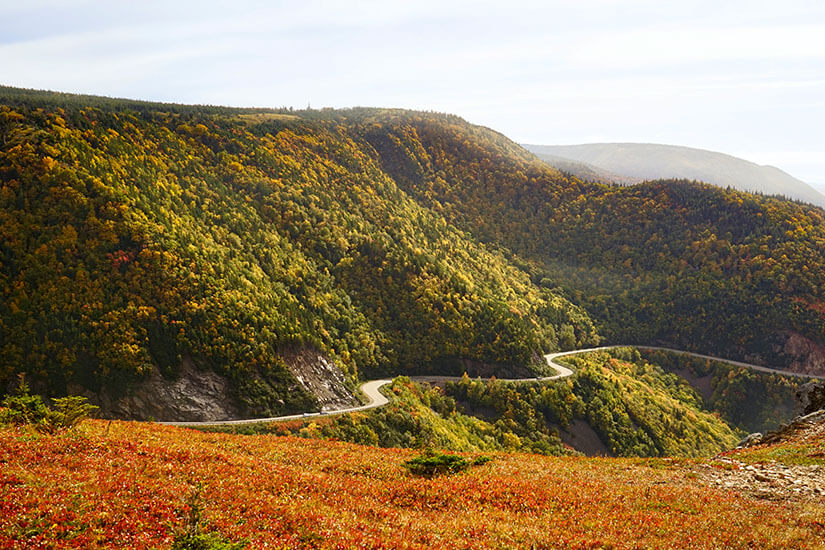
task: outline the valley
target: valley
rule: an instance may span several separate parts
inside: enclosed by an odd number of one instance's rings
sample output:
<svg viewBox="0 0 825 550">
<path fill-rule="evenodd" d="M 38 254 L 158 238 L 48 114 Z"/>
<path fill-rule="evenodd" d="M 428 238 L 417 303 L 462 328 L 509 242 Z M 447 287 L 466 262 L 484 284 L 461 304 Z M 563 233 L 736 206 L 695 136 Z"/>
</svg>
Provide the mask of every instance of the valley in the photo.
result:
<svg viewBox="0 0 825 550">
<path fill-rule="evenodd" d="M 719 355 L 756 364 L 787 365 L 790 370 L 815 375 L 825 374 L 823 248 L 825 225 L 821 208 L 688 182 L 660 181 L 616 188 L 568 179 L 499 134 L 448 115 L 377 109 L 284 112 L 144 103 L 5 88 L 2 92 L 2 221 L 1 382 L 7 386 L 22 371 L 41 394 L 84 393 L 112 416 L 175 421 L 283 415 L 319 409 L 319 380 L 330 396 L 352 394 L 359 380 L 394 375 L 532 377 L 545 375 L 544 353 L 614 342 L 658 345 Z M 204 384 L 214 389 L 209 413 L 177 409 L 176 401 L 146 398 L 177 380 L 198 372 L 210 373 Z"/>
<path fill-rule="evenodd" d="M 359 388 L 368 402 L 360 406 L 338 409 L 323 409 L 319 412 L 307 412 L 299 414 L 276 417 L 187 422 L 188 421 L 174 421 L 160 422 L 165 425 L 191 427 L 204 426 L 227 426 L 297 420 L 310 416 L 340 414 L 363 411 L 383 406 L 389 402 L 381 390 L 392 383 L 392 379 L 379 379 L 362 383 Z M 575 373 L 556 359 L 573 355 L 629 347 L 620 345 L 614 345 L 563 352 L 557 352 L 545 355 L 545 362 L 558 373 L 553 375 L 518 379 L 496 378 L 500 382 L 545 382 L 563 379 Z M 803 378 L 818 379 L 815 375 L 789 372 L 782 369 L 777 369 L 690 352 L 659 347 L 635 346 L 641 349 L 660 351 L 685 355 L 696 358 L 738 366 L 760 372 Z M 436 384 L 460 381 L 462 377 L 436 376 L 416 376 L 410 377 L 412 381 Z"/>
<path fill-rule="evenodd" d="M 431 446 L 458 451 L 526 451 L 552 455 L 579 454 L 607 456 L 709 456 L 732 447 L 749 432 L 771 430 L 790 420 L 796 412 L 795 395 L 806 376 L 789 376 L 781 371 L 768 373 L 690 353 L 618 346 L 550 354 L 547 361 L 565 370 L 549 378 L 509 379 L 432 376 L 407 377 L 369 382 L 377 400 L 354 411 L 324 411 L 279 418 L 183 423 L 177 425 L 230 433 L 296 435 L 387 447 Z M 573 370 L 555 360 L 561 355 Z"/>
<path fill-rule="evenodd" d="M 0 498 L 0 550 L 825 550 L 825 77 L 825 2 L 627 1 L 406 2 L 371 0 L 108 2 L 89 0 L 0 2 Z"/>
<path fill-rule="evenodd" d="M 653 181 L 620 188 L 566 177 L 500 134 L 450 115 L 387 109 L 300 111 L 169 105 L 3 88 L 1 191 L 0 304 L 0 385 L 11 389 L 21 373 L 41 396 L 84 395 L 101 408 L 101 417 L 207 425 L 232 419 L 288 418 L 300 423 L 305 415 L 336 410 L 367 411 L 354 397 L 365 380 L 378 403 L 378 381 L 401 375 L 415 380 L 508 379 L 542 380 L 556 375 L 558 353 L 623 342 L 729 357 L 733 365 L 782 365 L 788 373 L 825 376 L 825 279 L 825 219 L 821 208 L 684 181 Z M 733 373 L 724 397 L 710 395 L 711 371 L 691 375 L 680 366 L 675 373 L 703 381 L 681 414 L 719 406 L 727 413 L 725 442 L 745 428 L 759 430 L 790 414 L 791 388 Z M 436 422 L 463 448 L 467 431 L 495 431 L 494 449 L 521 441 L 531 449 L 560 454 L 566 426 L 526 414 L 521 424 L 493 429 L 487 419 Z M 625 427 L 640 424 L 629 412 L 602 419 L 584 403 L 561 414 L 576 426 L 599 424 L 614 453 L 663 454 L 673 434 L 657 423 L 635 452 Z M 736 393 L 758 388 L 786 396 L 749 423 Z M 655 371 L 656 414 L 668 414 L 685 396 Z M 611 401 L 612 367 L 592 372 L 594 387 Z M 386 445 L 416 439 L 404 421 L 387 433 Z M 414 389 L 403 419 L 421 404 Z M 635 414 L 650 414 L 639 402 L 622 405 Z M 596 391 L 574 383 L 586 400 Z M 628 369 L 648 369 L 638 357 Z M 540 429 L 533 440 L 528 425 Z"/>
<path fill-rule="evenodd" d="M 195 536 L 218 548 L 546 548 L 565 547 L 818 548 L 823 524 L 820 430 L 812 420 L 748 448 L 733 450 L 749 432 L 778 430 L 796 415 L 795 395 L 805 381 L 825 378 L 825 211 L 812 205 L 684 180 L 654 180 L 621 187 L 562 174 L 503 135 L 452 115 L 394 109 L 256 109 L 166 104 L 0 87 L 0 387 L 6 393 L 0 429 L 0 546 L 79 548 L 117 544 L 134 548 L 176 547 Z M 65 396 L 100 407 L 97 418 L 51 416 L 44 402 Z"/>
</svg>

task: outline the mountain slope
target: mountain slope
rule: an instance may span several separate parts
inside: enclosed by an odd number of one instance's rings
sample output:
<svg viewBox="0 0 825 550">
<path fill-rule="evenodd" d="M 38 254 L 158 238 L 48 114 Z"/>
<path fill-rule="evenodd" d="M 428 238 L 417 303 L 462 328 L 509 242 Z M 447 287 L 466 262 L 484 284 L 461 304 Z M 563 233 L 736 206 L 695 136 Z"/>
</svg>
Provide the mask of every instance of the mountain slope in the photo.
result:
<svg viewBox="0 0 825 550">
<path fill-rule="evenodd" d="M 193 400 L 191 408 L 156 418 L 177 419 L 205 407 L 196 400 L 207 390 L 214 398 L 214 416 L 269 415 L 318 407 L 315 388 L 328 382 L 330 394 L 346 394 L 356 377 L 422 372 L 526 375 L 541 368 L 540 352 L 596 344 L 595 317 L 603 335 L 617 343 L 661 344 L 812 372 L 825 373 L 825 222 L 821 209 L 690 182 L 660 181 L 628 187 L 606 186 L 569 179 L 502 135 L 448 115 L 381 109 L 297 112 L 166 105 L 3 89 L 0 97 L 0 386 L 8 388 L 21 371 L 41 393 L 87 392 L 111 414 L 147 418 L 141 404 L 158 396 L 157 388 L 177 387 L 165 405 Z M 141 388 L 128 408 L 121 399 Z"/>
<path fill-rule="evenodd" d="M 445 213 L 447 219 L 486 242 L 502 244 L 523 258 L 535 281 L 548 288 L 564 287 L 599 321 L 600 330 L 608 341 L 646 344 L 669 343 L 681 349 L 712 350 L 730 358 L 742 357 L 812 373 L 825 374 L 825 221 L 821 208 L 685 181 L 657 181 L 626 187 L 608 186 L 567 179 L 498 134 L 481 128 L 420 117 L 383 124 L 382 134 L 370 139 L 382 158 L 382 165 L 403 189 L 423 203 Z"/>
<path fill-rule="evenodd" d="M 377 165 L 373 149 L 346 124 L 319 119 L 317 114 L 162 105 L 4 89 L 0 95 L 0 297 L 0 387 L 9 387 L 16 374 L 25 371 L 34 387 L 43 393 L 88 392 L 111 414 L 148 417 L 140 405 L 184 374 L 213 371 L 221 378 L 205 380 L 180 398 L 197 400 L 206 389 L 228 399 L 214 404 L 217 416 L 267 414 L 307 410 L 317 405 L 295 357 L 313 357 L 321 378 L 332 378 L 338 368 L 352 381 L 361 373 L 436 372 L 530 373 L 544 350 L 597 340 L 588 315 L 557 294 L 533 284 L 526 273 L 502 255 L 448 224 L 442 215 L 410 199 Z M 124 407 L 121 399 L 142 384 L 150 384 L 132 407 Z M 166 411 L 162 419 L 183 419 L 184 411 Z"/>
<path fill-rule="evenodd" d="M 811 186 L 772 166 L 762 166 L 730 155 L 704 150 L 679 146 L 632 143 L 600 143 L 596 144 L 568 145 L 524 145 L 527 149 L 555 167 L 559 158 L 591 164 L 606 172 L 619 174 L 626 179 L 614 179 L 616 183 L 625 184 L 627 179 L 647 180 L 676 178 L 702 181 L 720 186 L 770 195 L 778 195 L 825 207 L 825 194 Z M 571 171 L 574 175 L 588 177 L 588 171 Z"/>
</svg>

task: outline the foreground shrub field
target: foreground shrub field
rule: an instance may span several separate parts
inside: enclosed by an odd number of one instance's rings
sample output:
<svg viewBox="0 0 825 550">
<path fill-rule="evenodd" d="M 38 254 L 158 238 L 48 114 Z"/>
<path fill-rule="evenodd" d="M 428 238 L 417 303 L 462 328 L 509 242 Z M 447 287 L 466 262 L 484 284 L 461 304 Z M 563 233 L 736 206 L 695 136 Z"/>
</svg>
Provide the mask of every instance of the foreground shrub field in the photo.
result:
<svg viewBox="0 0 825 550">
<path fill-rule="evenodd" d="M 695 472 L 702 463 L 684 460 L 556 458 L 525 454 L 497 454 L 492 461 L 456 475 L 430 479 L 412 476 L 401 465 L 416 454 L 410 450 L 373 448 L 328 441 L 287 437 L 210 434 L 177 428 L 118 422 L 88 421 L 72 432 L 45 436 L 30 428 L 5 428 L 0 433 L 0 548 L 88 548 L 110 546 L 137 548 L 169 548 L 191 516 L 192 493 L 198 492 L 201 529 L 222 541 L 246 541 L 249 548 L 639 548 L 817 548 L 825 532 L 825 507 L 821 500 L 773 502 L 707 486 Z"/>
</svg>

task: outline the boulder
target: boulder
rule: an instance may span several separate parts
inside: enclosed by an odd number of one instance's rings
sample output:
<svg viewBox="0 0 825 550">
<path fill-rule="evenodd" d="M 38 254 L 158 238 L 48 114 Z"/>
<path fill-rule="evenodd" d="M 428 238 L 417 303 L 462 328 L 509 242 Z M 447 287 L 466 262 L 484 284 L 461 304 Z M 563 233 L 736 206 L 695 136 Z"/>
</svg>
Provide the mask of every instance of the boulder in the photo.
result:
<svg viewBox="0 0 825 550">
<path fill-rule="evenodd" d="M 764 437 L 762 433 L 756 432 L 750 434 L 743 439 L 738 443 L 736 448 L 742 448 L 747 447 L 761 443 Z"/>
<path fill-rule="evenodd" d="M 811 381 L 800 386 L 796 393 L 798 414 L 800 416 L 809 414 L 820 410 L 825 409 L 825 382 Z"/>
</svg>

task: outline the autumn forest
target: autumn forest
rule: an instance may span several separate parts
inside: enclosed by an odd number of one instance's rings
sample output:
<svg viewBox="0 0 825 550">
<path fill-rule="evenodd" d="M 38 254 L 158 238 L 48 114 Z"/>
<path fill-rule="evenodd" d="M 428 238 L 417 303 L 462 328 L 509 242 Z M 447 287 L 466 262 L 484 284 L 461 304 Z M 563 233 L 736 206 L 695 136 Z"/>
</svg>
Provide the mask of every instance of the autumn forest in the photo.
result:
<svg viewBox="0 0 825 550">
<path fill-rule="evenodd" d="M 601 343 L 659 343 L 811 371 L 815 362 L 785 345 L 792 338 L 820 347 L 825 329 L 822 210 L 808 205 L 682 181 L 657 181 L 624 188 L 584 182 L 559 173 L 499 134 L 449 115 L 393 110 L 356 109 L 340 111 L 255 110 L 156 104 L 3 88 L 0 112 L 0 287 L 0 383 L 7 387 L 21 371 L 38 391 L 60 395 L 79 388 L 126 387 L 154 370 L 173 380 L 184 362 L 228 376 L 236 399 L 246 414 L 274 414 L 311 408 L 314 396 L 298 387 L 282 358 L 283 350 L 308 347 L 328 355 L 354 386 L 357 379 L 400 373 L 528 374 L 542 371 L 541 353 Z"/>
</svg>

